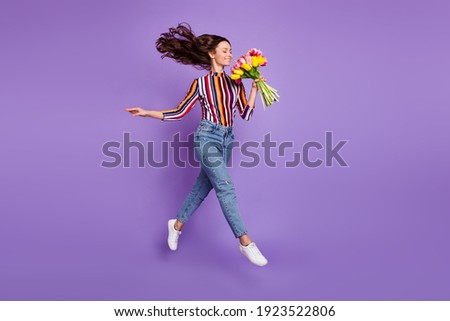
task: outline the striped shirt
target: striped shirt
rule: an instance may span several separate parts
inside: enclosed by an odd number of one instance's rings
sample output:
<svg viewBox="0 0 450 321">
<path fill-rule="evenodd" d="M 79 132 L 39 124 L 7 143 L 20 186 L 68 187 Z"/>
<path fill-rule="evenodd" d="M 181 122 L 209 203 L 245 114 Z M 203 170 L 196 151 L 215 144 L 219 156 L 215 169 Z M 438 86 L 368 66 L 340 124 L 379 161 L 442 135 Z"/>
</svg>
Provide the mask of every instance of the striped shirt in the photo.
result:
<svg viewBox="0 0 450 321">
<path fill-rule="evenodd" d="M 218 124 L 232 128 L 237 106 L 240 115 L 244 120 L 249 120 L 253 113 L 253 108 L 248 105 L 246 97 L 245 89 L 242 82 L 238 83 L 230 78 L 225 72 L 215 72 L 211 71 L 206 75 L 195 79 L 191 85 L 186 96 L 176 108 L 167 110 L 162 110 L 163 116 L 163 121 L 168 120 L 181 120 L 192 108 L 198 99 L 202 110 L 202 119 L 206 119 Z"/>
</svg>

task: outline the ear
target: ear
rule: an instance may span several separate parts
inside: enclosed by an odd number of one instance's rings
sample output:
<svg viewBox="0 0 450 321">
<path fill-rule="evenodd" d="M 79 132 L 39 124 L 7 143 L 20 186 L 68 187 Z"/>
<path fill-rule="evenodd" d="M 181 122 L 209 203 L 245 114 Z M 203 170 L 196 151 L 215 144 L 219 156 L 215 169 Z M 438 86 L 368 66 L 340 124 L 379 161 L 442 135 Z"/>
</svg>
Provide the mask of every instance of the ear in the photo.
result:
<svg viewBox="0 0 450 321">
<path fill-rule="evenodd" d="M 215 55 L 215 51 L 212 51 L 208 52 L 208 53 L 211 59 L 213 59 Z"/>
</svg>

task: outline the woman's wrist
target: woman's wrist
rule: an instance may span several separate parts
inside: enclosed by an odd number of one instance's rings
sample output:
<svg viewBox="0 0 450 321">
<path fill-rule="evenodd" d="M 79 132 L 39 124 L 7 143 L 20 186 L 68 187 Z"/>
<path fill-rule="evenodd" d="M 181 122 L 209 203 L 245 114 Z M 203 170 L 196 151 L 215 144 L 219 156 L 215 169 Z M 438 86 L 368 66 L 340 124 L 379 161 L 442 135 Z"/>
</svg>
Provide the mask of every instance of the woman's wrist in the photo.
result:
<svg viewBox="0 0 450 321">
<path fill-rule="evenodd" d="M 146 110 L 146 117 L 159 118 L 159 120 L 162 116 L 162 112 L 161 111 L 151 110 Z"/>
<path fill-rule="evenodd" d="M 152 117 L 158 119 L 162 119 L 160 120 L 164 119 L 164 115 L 162 111 L 153 110 L 149 110 L 148 113 L 148 117 Z"/>
</svg>

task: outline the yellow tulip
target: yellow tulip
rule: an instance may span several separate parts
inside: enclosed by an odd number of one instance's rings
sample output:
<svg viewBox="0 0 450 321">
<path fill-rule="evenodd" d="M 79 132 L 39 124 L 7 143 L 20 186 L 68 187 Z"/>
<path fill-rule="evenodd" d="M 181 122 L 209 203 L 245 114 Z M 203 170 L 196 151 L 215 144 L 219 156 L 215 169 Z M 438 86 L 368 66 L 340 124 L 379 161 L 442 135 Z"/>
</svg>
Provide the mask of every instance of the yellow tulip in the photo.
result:
<svg viewBox="0 0 450 321">
<path fill-rule="evenodd" d="M 244 71 L 240 69 L 236 69 L 232 72 L 235 74 L 239 75 L 243 75 L 244 73 Z"/>
<path fill-rule="evenodd" d="M 240 78 L 240 75 L 233 73 L 230 77 L 231 79 L 236 80 Z"/>
<path fill-rule="evenodd" d="M 251 57 L 252 61 L 252 65 L 253 67 L 257 67 L 259 62 L 259 61 L 258 57 L 254 56 Z"/>
<path fill-rule="evenodd" d="M 263 64 L 266 60 L 265 57 L 261 56 L 258 56 L 258 60 L 259 64 Z"/>
<path fill-rule="evenodd" d="M 242 63 L 242 68 L 246 70 L 246 71 L 250 71 L 252 67 L 248 64 L 244 63 L 243 65 Z"/>
</svg>

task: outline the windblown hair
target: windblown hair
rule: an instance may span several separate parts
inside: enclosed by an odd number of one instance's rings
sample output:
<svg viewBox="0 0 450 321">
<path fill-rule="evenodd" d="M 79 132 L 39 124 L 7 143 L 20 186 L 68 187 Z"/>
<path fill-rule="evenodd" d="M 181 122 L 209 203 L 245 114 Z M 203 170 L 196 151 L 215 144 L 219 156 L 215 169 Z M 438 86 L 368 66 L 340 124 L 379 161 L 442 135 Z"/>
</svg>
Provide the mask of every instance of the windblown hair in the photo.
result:
<svg viewBox="0 0 450 321">
<path fill-rule="evenodd" d="M 203 69 L 209 70 L 211 67 L 211 59 L 207 52 L 214 52 L 218 44 L 223 41 L 227 41 L 231 45 L 229 41 L 225 38 L 217 35 L 208 34 L 204 34 L 197 37 L 194 34 L 189 24 L 184 22 L 185 23 L 179 23 L 177 27 L 173 28 L 169 28 L 169 32 L 163 33 L 160 36 L 156 41 L 156 49 L 162 54 L 161 59 L 168 57 L 174 59 L 176 62 L 187 65 L 191 65 L 200 70 Z"/>
</svg>

